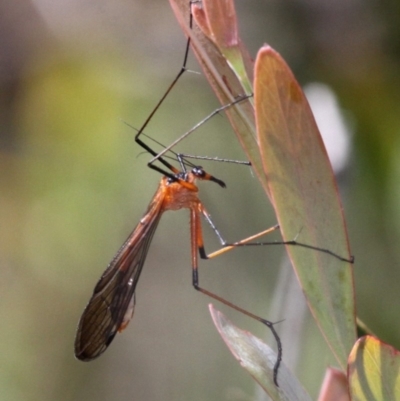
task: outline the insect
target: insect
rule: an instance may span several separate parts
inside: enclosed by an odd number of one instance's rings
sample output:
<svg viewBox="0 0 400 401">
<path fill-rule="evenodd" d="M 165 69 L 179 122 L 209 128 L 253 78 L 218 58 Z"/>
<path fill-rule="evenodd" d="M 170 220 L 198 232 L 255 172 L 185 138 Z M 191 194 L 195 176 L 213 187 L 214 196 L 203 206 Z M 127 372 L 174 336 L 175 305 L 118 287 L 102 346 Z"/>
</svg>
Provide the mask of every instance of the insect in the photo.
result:
<svg viewBox="0 0 400 401">
<path fill-rule="evenodd" d="M 154 234 L 163 213 L 169 210 L 189 209 L 190 217 L 192 283 L 195 289 L 233 308 L 238 311 L 263 323 L 272 331 L 277 344 L 278 354 L 274 369 L 274 383 L 278 385 L 277 377 L 282 355 L 282 345 L 273 323 L 239 307 L 200 286 L 198 271 L 198 255 L 204 259 L 215 257 L 237 246 L 246 245 L 285 244 L 298 245 L 328 253 L 342 260 L 347 260 L 325 249 L 321 249 L 294 241 L 266 243 L 249 243 L 249 242 L 279 228 L 277 226 L 233 244 L 226 244 L 213 223 L 207 211 L 199 198 L 196 182 L 200 180 L 213 182 L 224 189 L 225 183 L 207 172 L 200 166 L 194 165 L 183 155 L 172 152 L 180 166 L 180 170 L 172 165 L 164 155 L 166 151 L 193 131 L 199 125 L 204 123 L 214 115 L 229 107 L 234 107 L 236 103 L 244 100 L 248 97 L 239 98 L 235 101 L 216 110 L 159 154 L 141 139 L 145 135 L 144 131 L 153 116 L 185 70 L 190 46 L 190 39 L 188 39 L 182 68 L 135 136 L 135 141 L 153 157 L 147 165 L 163 175 L 157 190 L 145 213 L 102 275 L 94 289 L 93 294 L 80 319 L 75 340 L 75 356 L 82 361 L 90 361 L 100 356 L 108 347 L 117 333 L 125 329 L 133 316 L 135 304 L 135 290 Z M 202 215 L 214 230 L 223 246 L 219 251 L 207 255 L 204 248 L 201 224 Z"/>
<path fill-rule="evenodd" d="M 190 213 L 192 272 L 192 282 L 195 289 L 248 315 L 261 321 L 271 328 L 278 343 L 278 349 L 281 348 L 279 339 L 271 322 L 266 321 L 236 306 L 199 286 L 197 249 L 201 258 L 207 259 L 211 256 L 206 254 L 204 249 L 200 217 L 202 215 L 214 226 L 209 215 L 198 196 L 197 180 L 211 181 L 222 187 L 226 187 L 224 182 L 207 173 L 200 166 L 195 166 L 189 171 L 180 171 L 171 166 L 171 170 L 174 174 L 173 178 L 165 176 L 162 178 L 158 188 L 144 215 L 109 265 L 101 277 L 95 288 L 92 296 L 80 319 L 75 342 L 75 354 L 78 359 L 85 361 L 89 361 L 98 357 L 104 352 L 117 333 L 125 329 L 133 315 L 135 302 L 135 290 L 152 239 L 163 212 L 170 210 L 189 209 Z M 250 241 L 253 237 L 245 240 Z"/>
<path fill-rule="evenodd" d="M 281 342 L 272 322 L 257 316 L 229 302 L 217 295 L 200 287 L 198 272 L 198 254 L 204 259 L 215 257 L 237 246 L 248 242 L 277 229 L 278 225 L 263 232 L 234 244 L 227 245 L 213 223 L 208 213 L 198 197 L 198 188 L 195 181 L 201 180 L 214 182 L 224 189 L 225 183 L 221 180 L 206 172 L 202 167 L 192 164 L 183 156 L 175 153 L 181 167 L 180 171 L 163 157 L 158 156 L 156 152 L 139 138 L 150 119 L 148 118 L 135 137 L 136 142 L 141 146 L 163 165 L 167 170 L 149 162 L 149 166 L 164 175 L 145 213 L 109 265 L 94 288 L 93 294 L 80 319 L 75 340 L 75 356 L 82 361 L 90 361 L 101 355 L 108 347 L 117 333 L 124 330 L 133 316 L 135 304 L 135 291 L 149 248 L 152 239 L 161 217 L 165 211 L 187 208 L 190 212 L 191 251 L 192 267 L 192 283 L 195 289 L 261 322 L 269 327 L 277 341 L 278 355 L 274 370 L 274 380 L 277 385 L 277 375 L 282 353 Z M 201 214 L 205 218 L 214 230 L 224 247 L 208 256 L 204 249 L 201 225 Z M 211 114 L 213 115 L 227 107 L 233 104 L 222 107 Z M 186 63 L 187 51 L 184 58 Z M 162 101 L 156 105 L 157 109 Z M 212 117 L 209 115 L 204 121 Z M 248 162 L 237 162 L 248 164 Z"/>
<path fill-rule="evenodd" d="M 135 290 L 153 236 L 163 212 L 185 208 L 190 209 L 192 246 L 193 284 L 199 290 L 197 270 L 197 247 L 202 257 L 206 257 L 204 250 L 200 222 L 200 214 L 208 216 L 198 197 L 198 189 L 195 183 L 197 179 L 212 181 L 225 188 L 225 184 L 220 180 L 208 174 L 200 167 L 194 167 L 190 172 L 183 172 L 173 169 L 174 174 L 173 178 L 164 176 L 146 212 L 108 267 L 95 287 L 93 295 L 81 318 L 75 342 L 75 354 L 79 359 L 87 361 L 96 358 L 104 352 L 118 331 L 122 331 L 128 324 L 133 314 L 135 299 Z"/>
</svg>

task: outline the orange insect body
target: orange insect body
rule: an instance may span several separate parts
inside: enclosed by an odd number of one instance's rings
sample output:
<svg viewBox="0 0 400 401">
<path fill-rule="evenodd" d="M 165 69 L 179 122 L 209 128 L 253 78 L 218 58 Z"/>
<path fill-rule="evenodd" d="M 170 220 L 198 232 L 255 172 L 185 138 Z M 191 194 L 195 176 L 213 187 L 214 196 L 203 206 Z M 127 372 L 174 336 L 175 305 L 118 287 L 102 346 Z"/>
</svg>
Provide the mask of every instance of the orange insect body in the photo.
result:
<svg viewBox="0 0 400 401">
<path fill-rule="evenodd" d="M 195 167 L 191 172 L 179 173 L 175 171 L 175 179 L 168 177 L 163 177 L 155 194 L 146 212 L 120 249 L 103 274 L 96 286 L 92 296 L 82 315 L 78 327 L 75 343 L 75 354 L 78 359 L 88 361 L 100 356 L 106 349 L 113 339 L 117 332 L 121 332 L 126 328 L 133 316 L 135 304 L 135 289 L 153 236 L 163 211 L 187 208 L 191 210 L 192 258 L 193 265 L 197 270 L 197 248 L 204 252 L 200 221 L 200 213 L 206 213 L 198 196 L 198 188 L 195 184 L 196 179 L 216 181 L 219 185 L 224 186 L 223 182 L 206 173 L 199 167 Z"/>
<path fill-rule="evenodd" d="M 162 205 L 162 212 L 168 210 L 178 210 L 184 208 L 193 208 L 200 203 L 198 196 L 198 187 L 194 183 L 197 177 L 195 177 L 193 173 L 187 173 L 187 179 L 184 181 L 170 182 L 171 180 L 167 177 L 163 177 L 156 194 L 161 193 L 161 195 L 164 199 Z"/>
</svg>

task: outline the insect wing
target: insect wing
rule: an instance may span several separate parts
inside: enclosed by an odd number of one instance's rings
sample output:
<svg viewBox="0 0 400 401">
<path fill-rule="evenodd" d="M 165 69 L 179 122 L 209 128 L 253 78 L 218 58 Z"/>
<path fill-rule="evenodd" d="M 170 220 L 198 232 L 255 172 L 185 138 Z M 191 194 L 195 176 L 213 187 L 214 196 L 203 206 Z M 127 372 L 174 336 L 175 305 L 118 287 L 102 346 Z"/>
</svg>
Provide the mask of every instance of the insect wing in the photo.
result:
<svg viewBox="0 0 400 401">
<path fill-rule="evenodd" d="M 146 213 L 120 249 L 103 274 L 96 286 L 92 296 L 82 315 L 79 323 L 75 341 L 75 355 L 79 360 L 89 361 L 101 355 L 112 341 L 117 332 L 123 330 L 132 318 L 135 300 L 134 293 L 152 238 L 156 229 L 162 213 L 162 206 L 163 196 L 159 191 L 155 196 Z"/>
</svg>

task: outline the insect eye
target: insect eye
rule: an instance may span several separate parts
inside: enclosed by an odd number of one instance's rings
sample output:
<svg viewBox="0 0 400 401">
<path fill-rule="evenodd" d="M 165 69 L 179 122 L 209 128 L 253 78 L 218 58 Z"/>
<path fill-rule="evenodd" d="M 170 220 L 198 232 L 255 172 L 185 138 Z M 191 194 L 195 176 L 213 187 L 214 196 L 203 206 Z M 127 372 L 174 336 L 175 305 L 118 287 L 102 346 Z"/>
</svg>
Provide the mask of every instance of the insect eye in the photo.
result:
<svg viewBox="0 0 400 401">
<path fill-rule="evenodd" d="M 192 169 L 192 173 L 197 177 L 201 177 L 200 178 L 204 177 L 206 173 L 205 172 L 201 166 L 197 166 Z"/>
</svg>

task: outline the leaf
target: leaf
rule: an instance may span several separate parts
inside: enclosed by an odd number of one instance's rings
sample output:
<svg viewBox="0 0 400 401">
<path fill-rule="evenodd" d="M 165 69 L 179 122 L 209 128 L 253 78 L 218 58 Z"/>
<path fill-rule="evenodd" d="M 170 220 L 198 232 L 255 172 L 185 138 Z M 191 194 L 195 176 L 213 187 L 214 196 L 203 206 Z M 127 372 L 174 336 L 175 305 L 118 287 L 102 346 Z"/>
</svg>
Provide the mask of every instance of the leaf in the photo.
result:
<svg viewBox="0 0 400 401">
<path fill-rule="evenodd" d="M 274 351 L 259 339 L 251 334 L 236 327 L 220 312 L 210 304 L 210 312 L 217 329 L 230 350 L 234 356 L 240 363 L 260 385 L 274 401 L 311 401 L 311 397 L 306 392 L 296 378 L 282 362 L 278 372 L 278 388 L 273 381 L 273 370 L 277 356 Z"/>
<path fill-rule="evenodd" d="M 235 9 L 233 0 L 202 0 L 202 7 L 194 3 L 193 14 L 196 22 L 201 28 L 204 34 L 213 42 L 220 52 L 225 58 L 232 70 L 236 75 L 240 82 L 246 94 L 252 94 L 252 84 L 246 70 L 246 61 L 249 65 L 249 58 L 240 44 L 240 40 L 238 34 L 238 28 Z"/>
<path fill-rule="evenodd" d="M 257 131 L 263 165 L 273 203 L 283 239 L 287 241 L 296 239 L 300 242 L 324 249 L 328 249 L 346 258 L 350 258 L 346 229 L 334 176 L 321 138 L 309 105 L 300 87 L 286 63 L 271 47 L 265 46 L 258 53 L 255 66 L 255 103 Z M 340 261 L 328 254 L 299 247 L 287 246 L 287 251 L 298 276 L 312 313 L 324 336 L 343 370 L 345 370 L 348 355 L 356 339 L 355 310 L 353 286 L 352 264 Z"/>
<path fill-rule="evenodd" d="M 331 250 L 344 257 L 349 255 L 347 235 L 335 181 L 326 152 L 308 104 L 296 80 L 280 56 L 269 47 L 264 47 L 257 57 L 255 72 L 255 100 L 257 131 L 252 106 L 249 102 L 242 102 L 228 109 L 227 114 L 240 142 L 275 210 L 284 241 L 296 239 L 300 242 Z M 347 358 L 356 338 L 352 266 L 320 252 L 288 246 L 287 250 L 316 321 L 343 370 L 347 363 Z M 191 38 L 193 50 L 211 85 L 223 105 L 233 101 L 236 96 L 246 92 L 232 64 L 223 54 L 223 48 L 228 45 L 225 38 L 233 38 L 233 46 L 241 49 L 247 72 L 251 63 L 238 38 L 236 18 L 223 19 L 219 7 L 205 6 L 209 0 L 203 0 L 204 11 L 195 11 L 200 28 L 189 29 L 189 8 L 187 0 L 170 0 L 171 5 L 186 34 Z M 227 0 L 213 0 L 230 10 L 233 3 Z M 211 10 L 216 10 L 217 16 L 212 16 Z M 222 23 L 221 29 L 215 26 Z"/>
<path fill-rule="evenodd" d="M 376 338 L 371 336 L 365 336 L 358 340 L 350 354 L 349 358 L 348 373 L 350 390 L 351 396 L 353 401 L 393 401 L 400 400 L 400 352 L 391 346 L 380 341 Z"/>
</svg>

